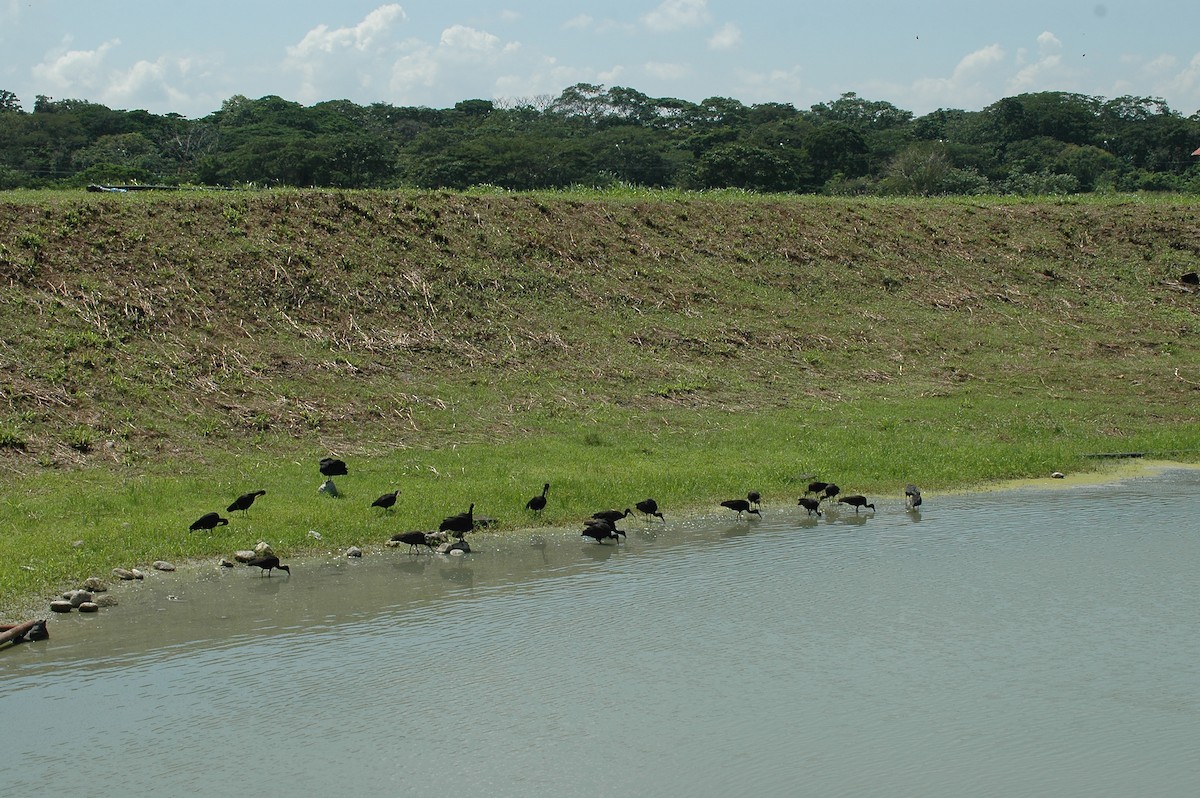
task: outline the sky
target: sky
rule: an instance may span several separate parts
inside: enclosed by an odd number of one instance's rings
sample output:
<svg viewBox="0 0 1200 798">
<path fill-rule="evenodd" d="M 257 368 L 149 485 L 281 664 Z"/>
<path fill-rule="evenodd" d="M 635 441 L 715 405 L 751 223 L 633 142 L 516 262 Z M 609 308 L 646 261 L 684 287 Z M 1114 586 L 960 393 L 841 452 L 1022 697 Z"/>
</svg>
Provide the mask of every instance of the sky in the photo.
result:
<svg viewBox="0 0 1200 798">
<path fill-rule="evenodd" d="M 202 0 L 0 0 L 0 89 L 14 92 L 28 112 L 38 95 L 100 103 L 112 108 L 200 118 L 218 110 L 227 98 L 275 95 L 307 105 L 329 100 L 447 108 L 467 98 L 542 105 L 577 82 L 631 88 L 653 97 L 697 101 L 721 96 L 750 104 L 775 102 L 806 109 L 850 92 L 921 115 L 941 108 L 978 110 L 1000 99 L 1027 92 L 1066 91 L 1110 99 L 1126 95 L 1161 98 L 1185 117 L 1200 111 L 1200 8 L 1182 0 L 1022 0 L 893 2 L 821 0 L 410 0 L 395 3 L 376 0 Z"/>
</svg>

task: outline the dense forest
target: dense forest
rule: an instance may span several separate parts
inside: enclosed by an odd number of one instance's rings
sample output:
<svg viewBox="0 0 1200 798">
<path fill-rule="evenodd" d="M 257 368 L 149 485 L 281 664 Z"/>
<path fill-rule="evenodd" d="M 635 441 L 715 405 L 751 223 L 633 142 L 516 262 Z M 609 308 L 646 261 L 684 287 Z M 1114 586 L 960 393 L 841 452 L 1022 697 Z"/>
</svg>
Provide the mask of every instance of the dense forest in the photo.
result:
<svg viewBox="0 0 1200 798">
<path fill-rule="evenodd" d="M 750 105 L 718 96 L 699 103 L 647 96 L 631 88 L 576 84 L 556 96 L 518 103 L 468 99 L 448 109 L 330 101 L 307 106 L 275 96 L 229 98 L 217 112 L 199 119 L 114 109 L 84 100 L 37 97 L 30 112 L 13 92 L 0 90 L 0 189 L 65 187 L 106 184 L 376 188 L 466 188 L 483 184 L 515 190 L 618 186 L 691 189 L 733 188 L 759 192 L 930 195 L 999 193 L 1025 195 L 1115 191 L 1171 191 L 1200 193 L 1200 159 L 1190 155 L 1200 144 L 1200 112 L 1184 117 L 1159 98 L 1127 96 L 1110 99 L 1063 92 L 1043 92 L 1007 97 L 978 111 L 941 109 L 922 116 L 850 93 L 803 111 L 781 102 Z"/>
</svg>

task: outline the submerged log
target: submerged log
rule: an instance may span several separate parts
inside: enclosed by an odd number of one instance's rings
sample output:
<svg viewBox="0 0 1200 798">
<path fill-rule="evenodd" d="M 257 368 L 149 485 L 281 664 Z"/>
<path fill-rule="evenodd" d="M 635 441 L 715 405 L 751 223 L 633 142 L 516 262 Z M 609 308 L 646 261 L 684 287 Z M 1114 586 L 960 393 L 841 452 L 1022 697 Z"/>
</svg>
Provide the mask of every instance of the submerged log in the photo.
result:
<svg viewBox="0 0 1200 798">
<path fill-rule="evenodd" d="M 14 625 L 0 626 L 0 644 L 11 642 L 15 644 L 24 641 L 27 637 L 31 640 L 48 639 L 49 635 L 46 627 L 47 621 L 43 619 L 37 619 Z"/>
</svg>

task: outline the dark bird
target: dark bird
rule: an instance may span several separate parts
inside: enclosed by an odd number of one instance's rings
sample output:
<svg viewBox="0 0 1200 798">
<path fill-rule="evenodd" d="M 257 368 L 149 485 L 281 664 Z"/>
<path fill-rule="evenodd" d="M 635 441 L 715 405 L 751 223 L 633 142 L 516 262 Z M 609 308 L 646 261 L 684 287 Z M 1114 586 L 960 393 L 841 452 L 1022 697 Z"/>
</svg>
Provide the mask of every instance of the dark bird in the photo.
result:
<svg viewBox="0 0 1200 798">
<path fill-rule="evenodd" d="M 855 511 L 857 514 L 860 508 L 867 507 L 874 511 L 876 506 L 869 504 L 864 496 L 860 495 L 850 495 L 839 499 L 838 503 L 851 505 L 855 507 Z"/>
<path fill-rule="evenodd" d="M 922 504 L 922 498 L 920 489 L 916 485 L 910 484 L 905 487 L 905 494 L 906 508 L 909 510 L 914 510 Z"/>
<path fill-rule="evenodd" d="M 530 499 L 525 506 L 527 510 L 540 511 L 544 509 L 547 502 L 546 495 L 550 486 L 550 483 L 545 483 L 541 494 Z"/>
<path fill-rule="evenodd" d="M 584 529 L 580 535 L 593 538 L 597 543 L 601 543 L 605 540 L 610 539 L 616 540 L 619 544 L 619 536 L 625 535 L 625 532 L 616 528 L 612 522 L 604 519 L 591 519 L 585 523 Z"/>
<path fill-rule="evenodd" d="M 597 512 L 592 515 L 592 519 L 598 519 L 607 521 L 614 525 L 617 521 L 626 517 L 631 513 L 631 509 L 627 508 L 624 512 L 619 511 L 614 509 Z"/>
<path fill-rule="evenodd" d="M 210 512 L 203 515 L 189 526 L 189 531 L 207 530 L 212 531 L 216 526 L 223 525 L 228 525 L 228 519 L 219 516 L 218 512 Z"/>
<path fill-rule="evenodd" d="M 345 462 L 339 459 L 327 457 L 322 459 L 319 464 L 319 469 L 321 474 L 328 477 L 349 474 Z"/>
<path fill-rule="evenodd" d="M 721 506 L 725 507 L 738 513 L 740 519 L 745 511 L 762 517 L 760 511 L 752 507 L 748 501 L 744 499 L 736 499 L 721 502 Z"/>
<path fill-rule="evenodd" d="M 254 558 L 246 562 L 246 566 L 255 566 L 261 568 L 260 577 L 264 571 L 269 578 L 273 569 L 278 569 L 286 572 L 290 575 L 290 570 L 289 566 L 280 564 L 279 558 L 275 554 L 270 554 Z"/>
<path fill-rule="evenodd" d="M 823 499 L 831 499 L 840 493 L 840 488 L 835 484 L 830 483 L 824 488 Z"/>
<path fill-rule="evenodd" d="M 464 513 L 460 513 L 443 519 L 439 527 L 439 531 L 448 532 L 461 539 L 467 533 L 473 531 L 475 524 L 473 513 L 474 507 L 474 503 L 472 503 L 468 511 Z"/>
<path fill-rule="evenodd" d="M 749 501 L 750 505 L 756 508 L 760 508 L 761 502 L 761 494 L 757 491 L 750 491 L 747 495 L 747 500 Z"/>
<path fill-rule="evenodd" d="M 821 500 L 807 497 L 801 497 L 799 500 L 798 505 L 804 507 L 807 511 L 810 517 L 815 514 L 819 518 L 822 514 L 819 508 Z"/>
<path fill-rule="evenodd" d="M 635 506 L 638 510 L 647 516 L 656 517 L 665 521 L 663 514 L 659 510 L 656 500 L 652 498 L 647 499 L 637 502 Z"/>
<path fill-rule="evenodd" d="M 432 552 L 434 548 L 425 532 L 421 531 L 410 531 L 396 534 L 391 537 L 391 541 L 408 544 L 410 547 L 410 553 L 416 552 L 419 546 L 426 546 Z"/>
<path fill-rule="evenodd" d="M 227 511 L 231 512 L 238 511 L 246 512 L 258 496 L 265 495 L 266 490 L 259 490 L 242 494 L 227 507 Z"/>
<path fill-rule="evenodd" d="M 805 495 L 816 493 L 820 493 L 828 488 L 828 483 L 818 481 L 814 481 L 809 483 L 805 491 Z"/>
<path fill-rule="evenodd" d="M 372 502 L 372 507 L 380 507 L 384 509 L 384 512 L 391 512 L 392 508 L 396 503 L 399 490 L 381 495 Z"/>
</svg>

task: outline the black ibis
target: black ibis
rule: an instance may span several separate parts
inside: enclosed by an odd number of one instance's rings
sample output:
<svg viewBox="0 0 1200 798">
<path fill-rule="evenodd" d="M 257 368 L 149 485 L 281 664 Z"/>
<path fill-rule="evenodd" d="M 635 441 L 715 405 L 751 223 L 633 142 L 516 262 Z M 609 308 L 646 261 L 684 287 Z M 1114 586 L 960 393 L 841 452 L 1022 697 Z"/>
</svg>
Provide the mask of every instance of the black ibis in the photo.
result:
<svg viewBox="0 0 1200 798">
<path fill-rule="evenodd" d="M 426 533 L 422 531 L 411 531 L 396 534 L 391 537 L 391 541 L 408 544 L 410 548 L 410 554 L 420 550 L 416 547 L 425 546 L 432 552 L 434 548 Z"/>
<path fill-rule="evenodd" d="M 820 508 L 820 499 L 815 499 L 807 497 L 801 497 L 799 500 L 798 505 L 804 507 L 811 518 L 814 514 L 819 517 L 822 515 Z"/>
<path fill-rule="evenodd" d="M 652 498 L 648 498 L 638 502 L 634 506 L 642 513 L 649 517 L 656 517 L 665 521 L 663 514 L 659 510 L 656 500 Z"/>
<path fill-rule="evenodd" d="M 258 490 L 251 492 L 242 494 L 227 507 L 227 512 L 241 511 L 245 514 L 248 509 L 254 502 L 257 497 L 265 494 L 266 490 Z"/>
<path fill-rule="evenodd" d="M 372 502 L 372 507 L 382 507 L 385 513 L 391 512 L 392 508 L 396 503 L 399 490 L 389 493 L 385 493 Z"/>
<path fill-rule="evenodd" d="M 757 515 L 761 517 L 761 513 L 758 509 L 751 507 L 749 501 L 744 499 L 737 499 L 733 500 L 722 501 L 720 505 L 736 512 L 741 519 L 743 513 L 748 512 Z"/>
<path fill-rule="evenodd" d="M 475 524 L 473 513 L 475 504 L 472 503 L 468 511 L 464 513 L 460 513 L 443 519 L 439 527 L 439 531 L 448 532 L 461 539 L 467 533 L 473 531 Z"/>
<path fill-rule="evenodd" d="M 320 474 L 329 477 L 348 474 L 347 465 L 340 459 L 327 457 L 320 460 L 319 465 Z"/>
<path fill-rule="evenodd" d="M 615 526 L 617 521 L 626 517 L 631 513 L 631 509 L 627 508 L 623 512 L 613 509 L 596 512 L 592 515 L 592 519 L 596 519 L 608 521 Z"/>
<path fill-rule="evenodd" d="M 910 484 L 905 487 L 905 496 L 906 508 L 911 511 L 922 505 L 922 498 L 920 489 L 916 485 Z"/>
<path fill-rule="evenodd" d="M 550 486 L 550 483 L 545 483 L 541 494 L 533 497 L 529 500 L 525 506 L 527 510 L 531 510 L 536 512 L 544 509 L 547 502 L 546 495 Z"/>
<path fill-rule="evenodd" d="M 861 495 L 849 495 L 838 500 L 838 503 L 851 505 L 855 507 L 855 512 L 858 513 L 859 509 L 863 507 L 867 507 L 874 511 L 876 507 L 872 504 L 868 503 L 866 498 Z"/>
<path fill-rule="evenodd" d="M 612 522 L 604 519 L 591 519 L 585 523 L 584 529 L 580 535 L 593 538 L 597 543 L 601 543 L 605 540 L 612 539 L 619 543 L 619 536 L 626 534 L 621 530 L 617 529 Z"/>
<path fill-rule="evenodd" d="M 222 517 L 216 512 L 210 512 L 203 515 L 191 524 L 189 528 L 190 531 L 207 530 L 212 531 L 216 526 L 223 525 L 228 525 L 228 519 Z"/>
<path fill-rule="evenodd" d="M 823 499 L 832 499 L 840 493 L 840 488 L 836 484 L 830 483 L 825 486 L 823 494 Z"/>
<path fill-rule="evenodd" d="M 289 566 L 281 564 L 278 556 L 271 554 L 261 555 L 246 562 L 246 566 L 253 566 L 261 568 L 260 575 L 265 572 L 269 578 L 274 569 L 278 569 L 288 573 L 290 577 L 290 570 Z"/>
<path fill-rule="evenodd" d="M 824 491 L 828 487 L 828 483 L 819 481 L 813 481 L 808 484 L 804 495 L 813 494 L 818 494 Z"/>
</svg>

